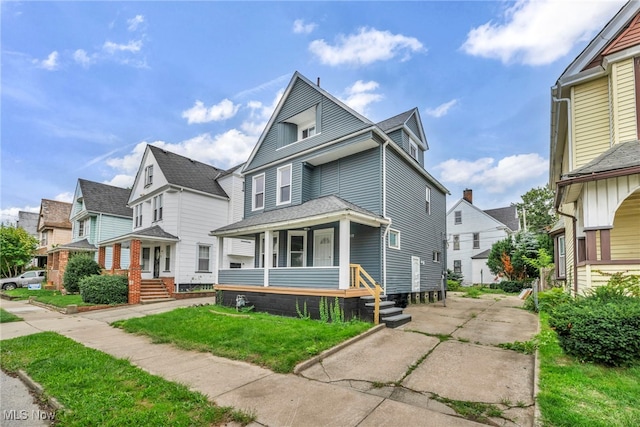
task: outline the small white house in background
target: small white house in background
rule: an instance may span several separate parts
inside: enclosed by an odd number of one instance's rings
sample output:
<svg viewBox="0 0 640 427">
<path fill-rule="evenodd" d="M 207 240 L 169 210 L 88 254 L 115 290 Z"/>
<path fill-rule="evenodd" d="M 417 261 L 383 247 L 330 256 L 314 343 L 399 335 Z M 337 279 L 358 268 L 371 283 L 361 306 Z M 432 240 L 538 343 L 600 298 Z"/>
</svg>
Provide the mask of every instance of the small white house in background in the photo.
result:
<svg viewBox="0 0 640 427">
<path fill-rule="evenodd" d="M 241 239 L 230 239 L 219 254 L 216 238 L 209 235 L 209 231 L 242 219 L 244 208 L 243 179 L 239 172 L 242 164 L 228 170 L 222 170 L 149 144 L 145 151 L 128 200 L 128 206 L 133 209 L 132 232 L 115 238 L 102 241 L 98 244 L 102 247 L 119 245 L 123 248 L 136 244 L 136 249 L 131 250 L 131 266 L 137 266 L 133 258 L 139 253 L 140 276 L 137 280 L 160 279 L 170 293 L 209 288 L 217 279 L 214 264 L 219 259 L 228 268 L 253 268 L 254 245 L 253 241 Z M 133 281 L 131 268 L 129 274 L 130 285 Z"/>
<path fill-rule="evenodd" d="M 473 205 L 473 194 L 471 189 L 465 189 L 463 193 L 463 197 L 453 205 L 447 214 L 447 268 L 452 271 L 463 275 L 462 284 L 469 286 L 473 284 L 487 284 L 498 281 L 490 271 L 487 265 L 488 256 L 492 246 L 496 242 L 502 240 L 520 229 L 520 224 L 516 208 L 512 206 L 494 209 L 482 210 Z"/>
</svg>

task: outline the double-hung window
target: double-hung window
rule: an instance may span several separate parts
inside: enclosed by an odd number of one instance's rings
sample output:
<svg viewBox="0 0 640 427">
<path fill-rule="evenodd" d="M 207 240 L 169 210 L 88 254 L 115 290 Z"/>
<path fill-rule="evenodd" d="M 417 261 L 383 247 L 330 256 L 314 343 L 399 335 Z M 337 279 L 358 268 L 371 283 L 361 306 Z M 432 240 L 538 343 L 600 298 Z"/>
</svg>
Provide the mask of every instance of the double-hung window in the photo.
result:
<svg viewBox="0 0 640 427">
<path fill-rule="evenodd" d="M 291 203 L 291 192 L 292 170 L 292 165 L 291 164 L 278 168 L 277 173 L 277 186 L 278 190 L 277 199 L 277 205 L 286 204 Z"/>
<path fill-rule="evenodd" d="M 163 195 L 161 194 L 159 195 L 154 197 L 153 200 L 153 222 L 162 220 L 163 214 Z"/>
<path fill-rule="evenodd" d="M 170 271 L 171 261 L 171 245 L 166 245 L 165 252 L 165 266 L 164 270 L 167 272 Z"/>
<path fill-rule="evenodd" d="M 258 210 L 264 208 L 265 184 L 265 175 L 264 173 L 253 177 L 252 182 L 252 210 Z"/>
<path fill-rule="evenodd" d="M 88 224 L 87 220 L 80 220 L 82 221 L 78 221 L 78 237 L 82 237 L 88 235 L 88 229 L 86 228 L 88 225 Z"/>
<path fill-rule="evenodd" d="M 148 186 L 152 184 L 153 182 L 153 165 L 150 165 L 145 168 L 145 186 Z"/>
<path fill-rule="evenodd" d="M 455 211 L 454 214 L 454 223 L 455 225 L 462 224 L 462 211 Z"/>
<path fill-rule="evenodd" d="M 198 245 L 198 258 L 197 271 L 202 272 L 210 272 L 210 258 L 211 246 L 207 245 Z"/>
<path fill-rule="evenodd" d="M 418 160 L 418 153 L 419 153 L 418 149 L 417 144 L 410 140 L 409 143 L 409 153 L 411 156 L 413 158 L 417 160 Z"/>
<path fill-rule="evenodd" d="M 151 271 L 150 270 L 150 248 L 148 247 L 143 247 L 142 250 L 142 271 L 147 272 Z"/>
<path fill-rule="evenodd" d="M 441 261 L 441 252 L 439 251 L 433 251 L 433 255 L 432 258 L 433 262 L 440 263 Z"/>
<path fill-rule="evenodd" d="M 566 278 L 566 260 L 565 235 L 560 235 L 557 239 L 557 247 L 556 251 L 557 255 L 557 278 Z"/>
<path fill-rule="evenodd" d="M 389 230 L 388 239 L 388 246 L 391 248 L 396 249 L 400 249 L 400 231 L 396 230 Z"/>
<path fill-rule="evenodd" d="M 454 235 L 453 238 L 453 250 L 460 250 L 460 236 L 458 235 Z"/>
<path fill-rule="evenodd" d="M 142 204 L 138 204 L 134 206 L 134 220 L 135 218 L 134 228 L 137 228 L 142 226 Z"/>
<path fill-rule="evenodd" d="M 461 260 L 454 260 L 454 273 L 458 274 L 462 273 L 462 267 Z"/>
<path fill-rule="evenodd" d="M 288 267 L 306 267 L 306 231 L 289 231 L 288 248 Z"/>
<path fill-rule="evenodd" d="M 480 233 L 473 233 L 473 249 L 479 249 L 480 247 Z"/>
<path fill-rule="evenodd" d="M 271 267 L 278 267 L 278 253 L 279 241 L 277 231 L 276 234 L 272 236 L 272 250 L 271 252 L 272 256 L 272 260 Z M 265 266 L 264 258 L 265 250 L 265 237 L 262 233 L 260 243 L 260 253 L 259 268 L 264 268 Z"/>
</svg>

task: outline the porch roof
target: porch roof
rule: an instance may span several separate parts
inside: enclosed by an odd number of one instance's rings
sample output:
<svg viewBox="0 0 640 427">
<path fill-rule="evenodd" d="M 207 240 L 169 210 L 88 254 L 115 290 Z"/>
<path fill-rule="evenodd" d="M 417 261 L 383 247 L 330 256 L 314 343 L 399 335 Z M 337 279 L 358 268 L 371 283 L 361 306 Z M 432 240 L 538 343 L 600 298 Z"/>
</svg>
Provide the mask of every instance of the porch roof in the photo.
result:
<svg viewBox="0 0 640 427">
<path fill-rule="evenodd" d="M 56 246 L 47 252 L 49 253 L 60 252 L 60 251 L 83 252 L 93 252 L 97 251 L 97 247 L 87 241 L 89 239 L 85 239 L 78 241 Z"/>
<path fill-rule="evenodd" d="M 211 231 L 209 235 L 220 236 L 237 236 L 255 233 L 269 229 L 274 230 L 292 228 L 297 228 L 336 221 L 342 218 L 346 217 L 355 222 L 376 227 L 389 224 L 388 220 L 381 216 L 342 199 L 334 195 L 329 195 L 307 201 L 299 205 L 272 210 L 246 218 L 238 222 Z"/>
<path fill-rule="evenodd" d="M 563 179 L 572 178 L 588 175 L 593 175 L 614 170 L 623 169 L 640 166 L 640 141 L 636 140 L 623 143 L 615 144 L 610 148 L 592 161 L 583 166 L 572 171 L 563 177 Z"/>
<path fill-rule="evenodd" d="M 179 238 L 165 231 L 158 225 L 154 225 L 154 226 L 139 230 L 134 231 L 130 233 L 98 242 L 99 246 L 105 246 L 135 240 L 150 240 L 159 241 L 176 242 L 180 240 Z"/>
</svg>

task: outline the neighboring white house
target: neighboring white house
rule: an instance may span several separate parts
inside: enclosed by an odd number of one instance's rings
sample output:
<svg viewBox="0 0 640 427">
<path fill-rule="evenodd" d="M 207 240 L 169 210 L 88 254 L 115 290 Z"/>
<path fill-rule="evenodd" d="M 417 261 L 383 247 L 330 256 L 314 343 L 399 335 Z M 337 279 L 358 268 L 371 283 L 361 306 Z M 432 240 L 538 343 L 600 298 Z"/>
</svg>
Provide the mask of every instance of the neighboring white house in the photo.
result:
<svg viewBox="0 0 640 427">
<path fill-rule="evenodd" d="M 129 197 L 128 206 L 133 209 L 133 227 L 132 232 L 122 236 L 100 242 L 100 246 L 120 245 L 124 248 L 134 241 L 139 245 L 139 262 L 141 269 L 141 280 L 162 279 L 168 287 L 173 286 L 172 293 L 214 284 L 217 278 L 213 266 L 219 256 L 216 238 L 209 235 L 210 230 L 224 226 L 241 218 L 243 210 L 243 177 L 239 174 L 240 165 L 227 171 L 175 154 L 148 144 L 144 154 Z M 221 255 L 223 264 L 231 268 L 253 268 L 254 244 L 249 240 L 233 239 L 226 245 Z"/>
<path fill-rule="evenodd" d="M 472 190 L 468 189 L 463 191 L 463 196 L 447 213 L 447 238 L 448 242 L 447 255 L 447 268 L 452 271 L 463 275 L 463 284 L 468 285 L 484 283 L 485 284 L 497 281 L 496 277 L 490 271 L 487 265 L 488 255 L 493 244 L 519 230 L 519 221 L 515 206 L 486 210 L 482 210 L 473 205 Z"/>
</svg>

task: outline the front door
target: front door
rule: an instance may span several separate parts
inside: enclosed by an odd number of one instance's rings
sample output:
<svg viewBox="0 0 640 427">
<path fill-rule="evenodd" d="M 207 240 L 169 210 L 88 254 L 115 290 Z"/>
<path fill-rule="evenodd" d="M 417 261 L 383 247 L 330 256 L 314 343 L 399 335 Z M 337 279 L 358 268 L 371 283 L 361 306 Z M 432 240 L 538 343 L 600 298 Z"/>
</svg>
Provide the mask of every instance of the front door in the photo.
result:
<svg viewBox="0 0 640 427">
<path fill-rule="evenodd" d="M 314 266 L 333 266 L 333 250 L 334 246 L 333 242 L 334 232 L 334 228 L 329 229 L 315 230 L 314 233 L 314 252 L 313 256 L 314 260 Z"/>
<path fill-rule="evenodd" d="M 159 278 L 160 269 L 160 265 L 161 247 L 157 246 L 155 247 L 154 248 L 154 255 L 153 274 L 153 278 Z"/>
<path fill-rule="evenodd" d="M 420 292 L 420 258 L 415 256 L 411 256 L 412 286 L 412 292 Z"/>
</svg>

